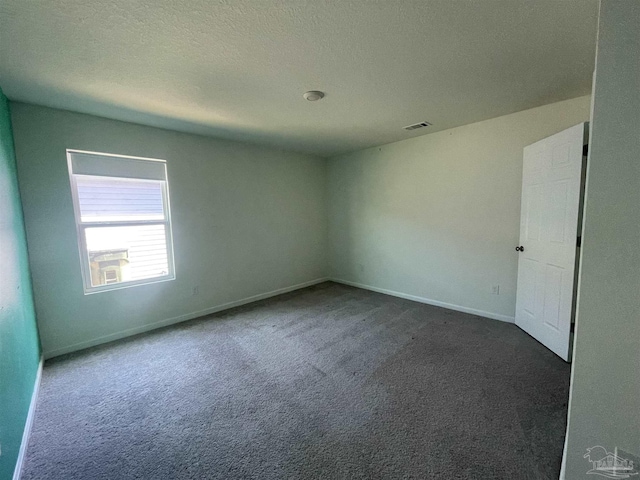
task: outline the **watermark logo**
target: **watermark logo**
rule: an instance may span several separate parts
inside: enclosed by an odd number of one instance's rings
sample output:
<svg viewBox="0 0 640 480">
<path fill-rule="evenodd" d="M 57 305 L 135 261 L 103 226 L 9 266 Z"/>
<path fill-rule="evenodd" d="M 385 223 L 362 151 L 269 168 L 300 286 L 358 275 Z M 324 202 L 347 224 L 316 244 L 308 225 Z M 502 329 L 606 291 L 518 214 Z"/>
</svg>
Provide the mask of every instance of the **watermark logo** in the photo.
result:
<svg viewBox="0 0 640 480">
<path fill-rule="evenodd" d="M 639 474 L 638 469 L 634 467 L 634 462 L 618 455 L 616 447 L 613 453 L 608 451 L 603 447 L 598 445 L 587 449 L 587 453 L 583 456 L 592 464 L 592 469 L 586 472 L 589 474 L 599 475 L 607 478 L 620 479 L 626 479 Z"/>
</svg>

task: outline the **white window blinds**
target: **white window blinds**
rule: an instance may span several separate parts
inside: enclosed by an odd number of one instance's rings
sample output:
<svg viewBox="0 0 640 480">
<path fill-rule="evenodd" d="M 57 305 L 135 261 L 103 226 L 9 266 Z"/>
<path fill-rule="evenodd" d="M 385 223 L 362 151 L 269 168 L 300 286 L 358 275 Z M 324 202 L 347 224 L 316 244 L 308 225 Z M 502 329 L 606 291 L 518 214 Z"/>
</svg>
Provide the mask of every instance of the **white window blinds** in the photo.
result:
<svg viewBox="0 0 640 480">
<path fill-rule="evenodd" d="M 86 293 L 90 293 L 160 280 L 174 278 L 169 203 L 165 161 L 74 151 L 69 150 L 68 155 L 69 170 L 82 264 L 82 271 Z"/>
<path fill-rule="evenodd" d="M 163 182 L 150 180 L 82 175 L 75 175 L 76 185 L 81 218 L 81 222 L 104 221 L 152 220 L 164 220 L 163 190 Z"/>
</svg>

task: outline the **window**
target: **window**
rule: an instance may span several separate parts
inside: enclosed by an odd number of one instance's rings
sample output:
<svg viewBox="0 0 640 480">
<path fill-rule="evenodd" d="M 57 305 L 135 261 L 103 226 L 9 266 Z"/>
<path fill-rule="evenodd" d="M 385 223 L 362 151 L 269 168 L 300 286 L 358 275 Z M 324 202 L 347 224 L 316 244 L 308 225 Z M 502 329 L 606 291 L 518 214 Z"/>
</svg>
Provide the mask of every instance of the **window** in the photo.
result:
<svg viewBox="0 0 640 480">
<path fill-rule="evenodd" d="M 168 187 L 165 161 L 72 150 L 67 150 L 68 163 L 81 260 L 85 294 L 135 285 L 173 279 L 174 273 Z"/>
</svg>

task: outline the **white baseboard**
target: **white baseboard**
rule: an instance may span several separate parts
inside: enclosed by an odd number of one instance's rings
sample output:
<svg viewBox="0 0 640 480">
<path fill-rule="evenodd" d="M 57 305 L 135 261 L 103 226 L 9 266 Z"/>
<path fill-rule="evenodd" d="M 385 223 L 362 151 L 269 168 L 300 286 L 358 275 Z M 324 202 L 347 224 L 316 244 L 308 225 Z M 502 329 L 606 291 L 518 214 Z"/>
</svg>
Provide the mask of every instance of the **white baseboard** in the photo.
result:
<svg viewBox="0 0 640 480">
<path fill-rule="evenodd" d="M 324 277 L 302 283 L 286 287 L 244 298 L 236 301 L 226 303 L 203 310 L 189 313 L 171 318 L 162 320 L 141 326 L 125 330 L 83 342 L 81 342 L 57 349 L 44 352 L 44 358 L 46 359 L 80 350 L 141 333 L 200 317 L 208 315 L 239 306 L 278 295 L 307 287 L 330 280 Z"/>
<path fill-rule="evenodd" d="M 41 357 L 39 363 L 32 394 L 28 413 L 23 432 L 23 434 L 19 452 L 13 476 L 13 480 L 19 480 L 21 475 L 22 469 L 28 446 L 31 431 L 35 415 L 35 413 L 43 366 L 43 357 Z"/>
<path fill-rule="evenodd" d="M 444 302 L 390 290 L 341 279 L 333 278 L 328 279 L 334 282 L 368 290 L 393 296 L 418 302 L 470 314 L 511 323 L 515 323 L 515 318 L 512 316 L 494 313 Z"/>
</svg>

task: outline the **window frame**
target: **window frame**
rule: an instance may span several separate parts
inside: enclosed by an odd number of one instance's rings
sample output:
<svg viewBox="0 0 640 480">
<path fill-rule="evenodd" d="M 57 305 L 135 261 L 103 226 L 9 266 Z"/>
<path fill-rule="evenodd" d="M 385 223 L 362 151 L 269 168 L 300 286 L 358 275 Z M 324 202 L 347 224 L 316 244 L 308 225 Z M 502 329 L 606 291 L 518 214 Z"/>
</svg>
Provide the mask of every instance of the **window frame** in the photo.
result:
<svg viewBox="0 0 640 480">
<path fill-rule="evenodd" d="M 167 173 L 167 161 L 160 159 L 114 154 L 73 149 L 66 149 L 69 176 L 79 252 L 83 289 L 85 295 L 114 290 L 175 280 L 175 270 L 169 188 L 169 181 Z M 77 153 L 129 160 L 156 162 L 163 163 L 165 181 L 155 180 L 162 182 L 162 192 L 164 220 L 134 220 L 112 221 L 82 221 L 77 186 L 76 175 L 83 175 L 73 173 L 72 156 Z M 89 252 L 87 246 L 85 229 L 90 228 L 97 228 L 131 226 L 148 226 L 150 225 L 163 225 L 165 229 L 168 271 L 167 275 L 94 286 L 91 282 L 91 274 L 89 262 Z M 155 181 L 141 178 L 129 177 L 130 179 L 138 181 Z M 105 178 L 125 178 L 111 175 Z"/>
</svg>

